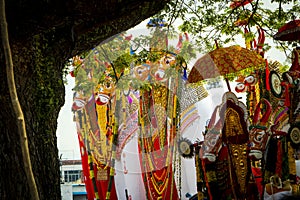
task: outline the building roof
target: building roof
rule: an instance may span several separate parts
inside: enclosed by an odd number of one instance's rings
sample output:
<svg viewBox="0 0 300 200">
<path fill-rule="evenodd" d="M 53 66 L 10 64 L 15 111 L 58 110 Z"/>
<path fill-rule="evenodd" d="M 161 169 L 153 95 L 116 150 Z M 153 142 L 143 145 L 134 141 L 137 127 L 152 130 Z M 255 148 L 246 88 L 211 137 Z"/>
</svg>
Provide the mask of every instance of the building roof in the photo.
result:
<svg viewBox="0 0 300 200">
<path fill-rule="evenodd" d="M 62 161 L 62 165 L 81 165 L 82 161 L 81 163 L 81 160 L 62 160 L 61 163 Z"/>
</svg>

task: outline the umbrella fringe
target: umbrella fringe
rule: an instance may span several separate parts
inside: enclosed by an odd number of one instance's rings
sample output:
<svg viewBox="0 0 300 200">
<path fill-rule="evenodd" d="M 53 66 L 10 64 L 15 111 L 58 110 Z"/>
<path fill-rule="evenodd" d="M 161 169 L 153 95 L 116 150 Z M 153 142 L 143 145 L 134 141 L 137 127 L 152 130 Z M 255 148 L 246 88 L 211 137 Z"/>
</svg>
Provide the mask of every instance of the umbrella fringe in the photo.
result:
<svg viewBox="0 0 300 200">
<path fill-rule="evenodd" d="M 225 79 L 223 80 L 228 79 L 229 81 L 233 81 L 236 77 L 241 76 L 247 76 L 254 72 L 256 70 L 261 69 L 266 66 L 264 65 L 266 64 L 262 64 L 259 68 L 257 66 L 244 69 L 237 72 L 227 74 L 223 76 L 221 76 Z"/>
<path fill-rule="evenodd" d="M 236 77 L 241 76 L 247 76 L 254 72 L 256 70 L 261 69 L 265 67 L 265 64 L 263 64 L 259 67 L 255 66 L 244 69 L 237 72 L 231 73 L 225 75 L 221 75 L 217 77 L 213 78 L 205 79 L 201 81 L 199 81 L 195 83 L 189 83 L 189 86 L 192 87 L 197 87 L 202 85 L 202 86 L 209 82 L 210 81 L 214 80 L 218 80 L 222 79 L 224 80 L 228 79 L 229 81 L 233 81 Z"/>
</svg>

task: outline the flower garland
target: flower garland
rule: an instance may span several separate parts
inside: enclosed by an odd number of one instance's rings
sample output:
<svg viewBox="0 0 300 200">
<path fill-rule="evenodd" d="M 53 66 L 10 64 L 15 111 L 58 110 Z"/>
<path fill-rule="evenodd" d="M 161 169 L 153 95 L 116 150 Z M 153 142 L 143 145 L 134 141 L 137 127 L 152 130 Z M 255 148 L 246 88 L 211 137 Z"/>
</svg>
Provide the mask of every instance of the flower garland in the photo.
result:
<svg viewBox="0 0 300 200">
<path fill-rule="evenodd" d="M 152 199 L 156 199 L 163 198 L 166 194 L 167 188 L 170 184 L 172 179 L 169 175 L 172 169 L 171 165 L 168 165 L 170 156 L 170 152 L 166 142 L 165 130 L 167 129 L 165 126 L 166 120 L 163 120 L 164 114 L 160 108 L 166 108 L 166 96 L 167 98 L 166 90 L 168 89 L 161 85 L 161 88 L 157 88 L 152 91 L 148 93 L 147 91 L 143 92 L 141 96 L 142 101 L 141 110 L 141 116 L 140 120 L 144 125 L 142 134 L 139 142 L 140 146 L 141 152 L 145 154 L 141 159 L 143 163 L 142 167 L 145 184 L 145 188 L 147 191 L 147 198 Z M 157 104 L 153 103 L 155 98 Z"/>
<path fill-rule="evenodd" d="M 175 182 L 173 175 L 173 164 L 172 166 L 175 139 L 177 135 L 178 129 L 177 125 L 179 124 L 179 104 L 176 96 L 178 84 L 176 79 L 169 78 L 171 79 L 162 80 L 162 82 L 154 82 L 152 87 L 149 91 L 145 90 L 140 91 L 140 105 L 139 114 L 140 136 L 139 143 L 141 167 L 142 167 L 143 175 L 147 197 L 149 199 L 178 199 L 178 195 Z"/>
</svg>

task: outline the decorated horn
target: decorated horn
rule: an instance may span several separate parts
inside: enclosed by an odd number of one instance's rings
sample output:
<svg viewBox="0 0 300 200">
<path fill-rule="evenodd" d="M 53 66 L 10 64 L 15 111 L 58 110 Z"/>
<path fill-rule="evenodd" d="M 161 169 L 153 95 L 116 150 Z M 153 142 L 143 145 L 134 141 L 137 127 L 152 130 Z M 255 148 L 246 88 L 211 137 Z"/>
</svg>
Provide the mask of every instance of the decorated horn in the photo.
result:
<svg viewBox="0 0 300 200">
<path fill-rule="evenodd" d="M 265 41 L 265 37 L 264 30 L 261 28 L 258 29 L 259 33 L 259 37 L 258 42 L 259 45 L 263 45 Z"/>
<path fill-rule="evenodd" d="M 263 47 L 265 40 L 264 30 L 262 28 L 258 28 L 259 36 L 258 38 L 257 51 L 263 58 L 264 56 Z"/>
<path fill-rule="evenodd" d="M 267 107 L 266 106 L 266 111 L 265 113 L 262 117 L 260 121 L 261 123 L 265 124 L 268 120 L 272 111 L 272 109 L 271 105 L 269 101 L 263 98 L 262 100 L 263 100 Z"/>
<path fill-rule="evenodd" d="M 300 70 L 299 58 L 299 54 L 297 50 L 298 49 L 294 49 L 293 51 L 294 55 L 294 59 L 293 60 L 292 65 L 289 71 L 293 71 Z"/>
<path fill-rule="evenodd" d="M 219 119 L 215 126 L 216 130 L 221 130 L 223 125 L 223 120 Z"/>
<path fill-rule="evenodd" d="M 269 118 L 272 111 L 272 108 L 270 102 L 264 98 L 262 98 L 258 104 L 257 104 L 254 115 L 253 120 L 253 124 L 257 124 L 258 122 L 263 123 L 263 124 L 267 122 Z M 259 118 L 261 110 L 261 103 L 265 103 L 267 107 L 266 106 L 266 111 L 263 115 L 260 121 L 259 122 Z"/>
<path fill-rule="evenodd" d="M 184 34 L 187 42 L 188 40 L 189 42 L 189 37 L 187 33 L 185 31 Z"/>
<path fill-rule="evenodd" d="M 258 122 L 261 109 L 260 107 L 261 105 L 261 100 L 256 106 L 256 107 L 253 118 L 253 123 L 254 125 L 258 123 L 256 122 Z"/>
<path fill-rule="evenodd" d="M 209 129 L 213 127 L 211 126 L 214 126 L 216 119 L 216 114 L 218 110 L 219 106 L 217 106 L 214 111 L 209 122 L 208 126 L 206 127 Z"/>
<path fill-rule="evenodd" d="M 251 49 L 252 47 L 252 41 L 245 40 L 245 44 L 247 49 Z M 249 33 L 248 29 L 246 28 L 248 27 L 244 27 L 244 31 L 245 35 Z"/>
<path fill-rule="evenodd" d="M 267 107 L 266 110 L 265 114 L 263 115 L 260 121 L 262 123 L 267 123 L 268 120 L 270 116 L 272 111 L 272 107 L 269 101 L 263 98 L 262 100 L 264 101 Z"/>
</svg>

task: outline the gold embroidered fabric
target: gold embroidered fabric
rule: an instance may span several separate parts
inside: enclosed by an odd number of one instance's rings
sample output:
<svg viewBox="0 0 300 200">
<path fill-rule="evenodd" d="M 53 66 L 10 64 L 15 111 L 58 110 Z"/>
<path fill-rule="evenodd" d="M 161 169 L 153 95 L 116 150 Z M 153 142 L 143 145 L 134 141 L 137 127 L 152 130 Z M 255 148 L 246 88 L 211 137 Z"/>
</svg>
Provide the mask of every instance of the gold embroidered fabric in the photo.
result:
<svg viewBox="0 0 300 200">
<path fill-rule="evenodd" d="M 195 103 L 200 101 L 208 96 L 208 92 L 207 91 L 202 84 L 190 84 L 192 83 L 187 84 L 184 82 L 182 82 L 181 90 L 181 95 L 179 96 L 180 106 L 181 112 L 183 112 Z"/>
<path fill-rule="evenodd" d="M 242 194 L 246 194 L 247 176 L 248 171 L 247 156 L 247 144 L 231 144 L 230 147 L 231 154 L 232 164 L 234 167 L 236 174 L 237 179 L 240 186 L 241 192 Z"/>
<path fill-rule="evenodd" d="M 243 131 L 243 129 L 240 122 L 240 118 L 238 113 L 232 108 L 228 108 L 226 111 L 226 115 L 225 126 L 226 128 L 225 133 L 225 137 L 228 137 L 240 135 L 244 134 Z"/>
</svg>

